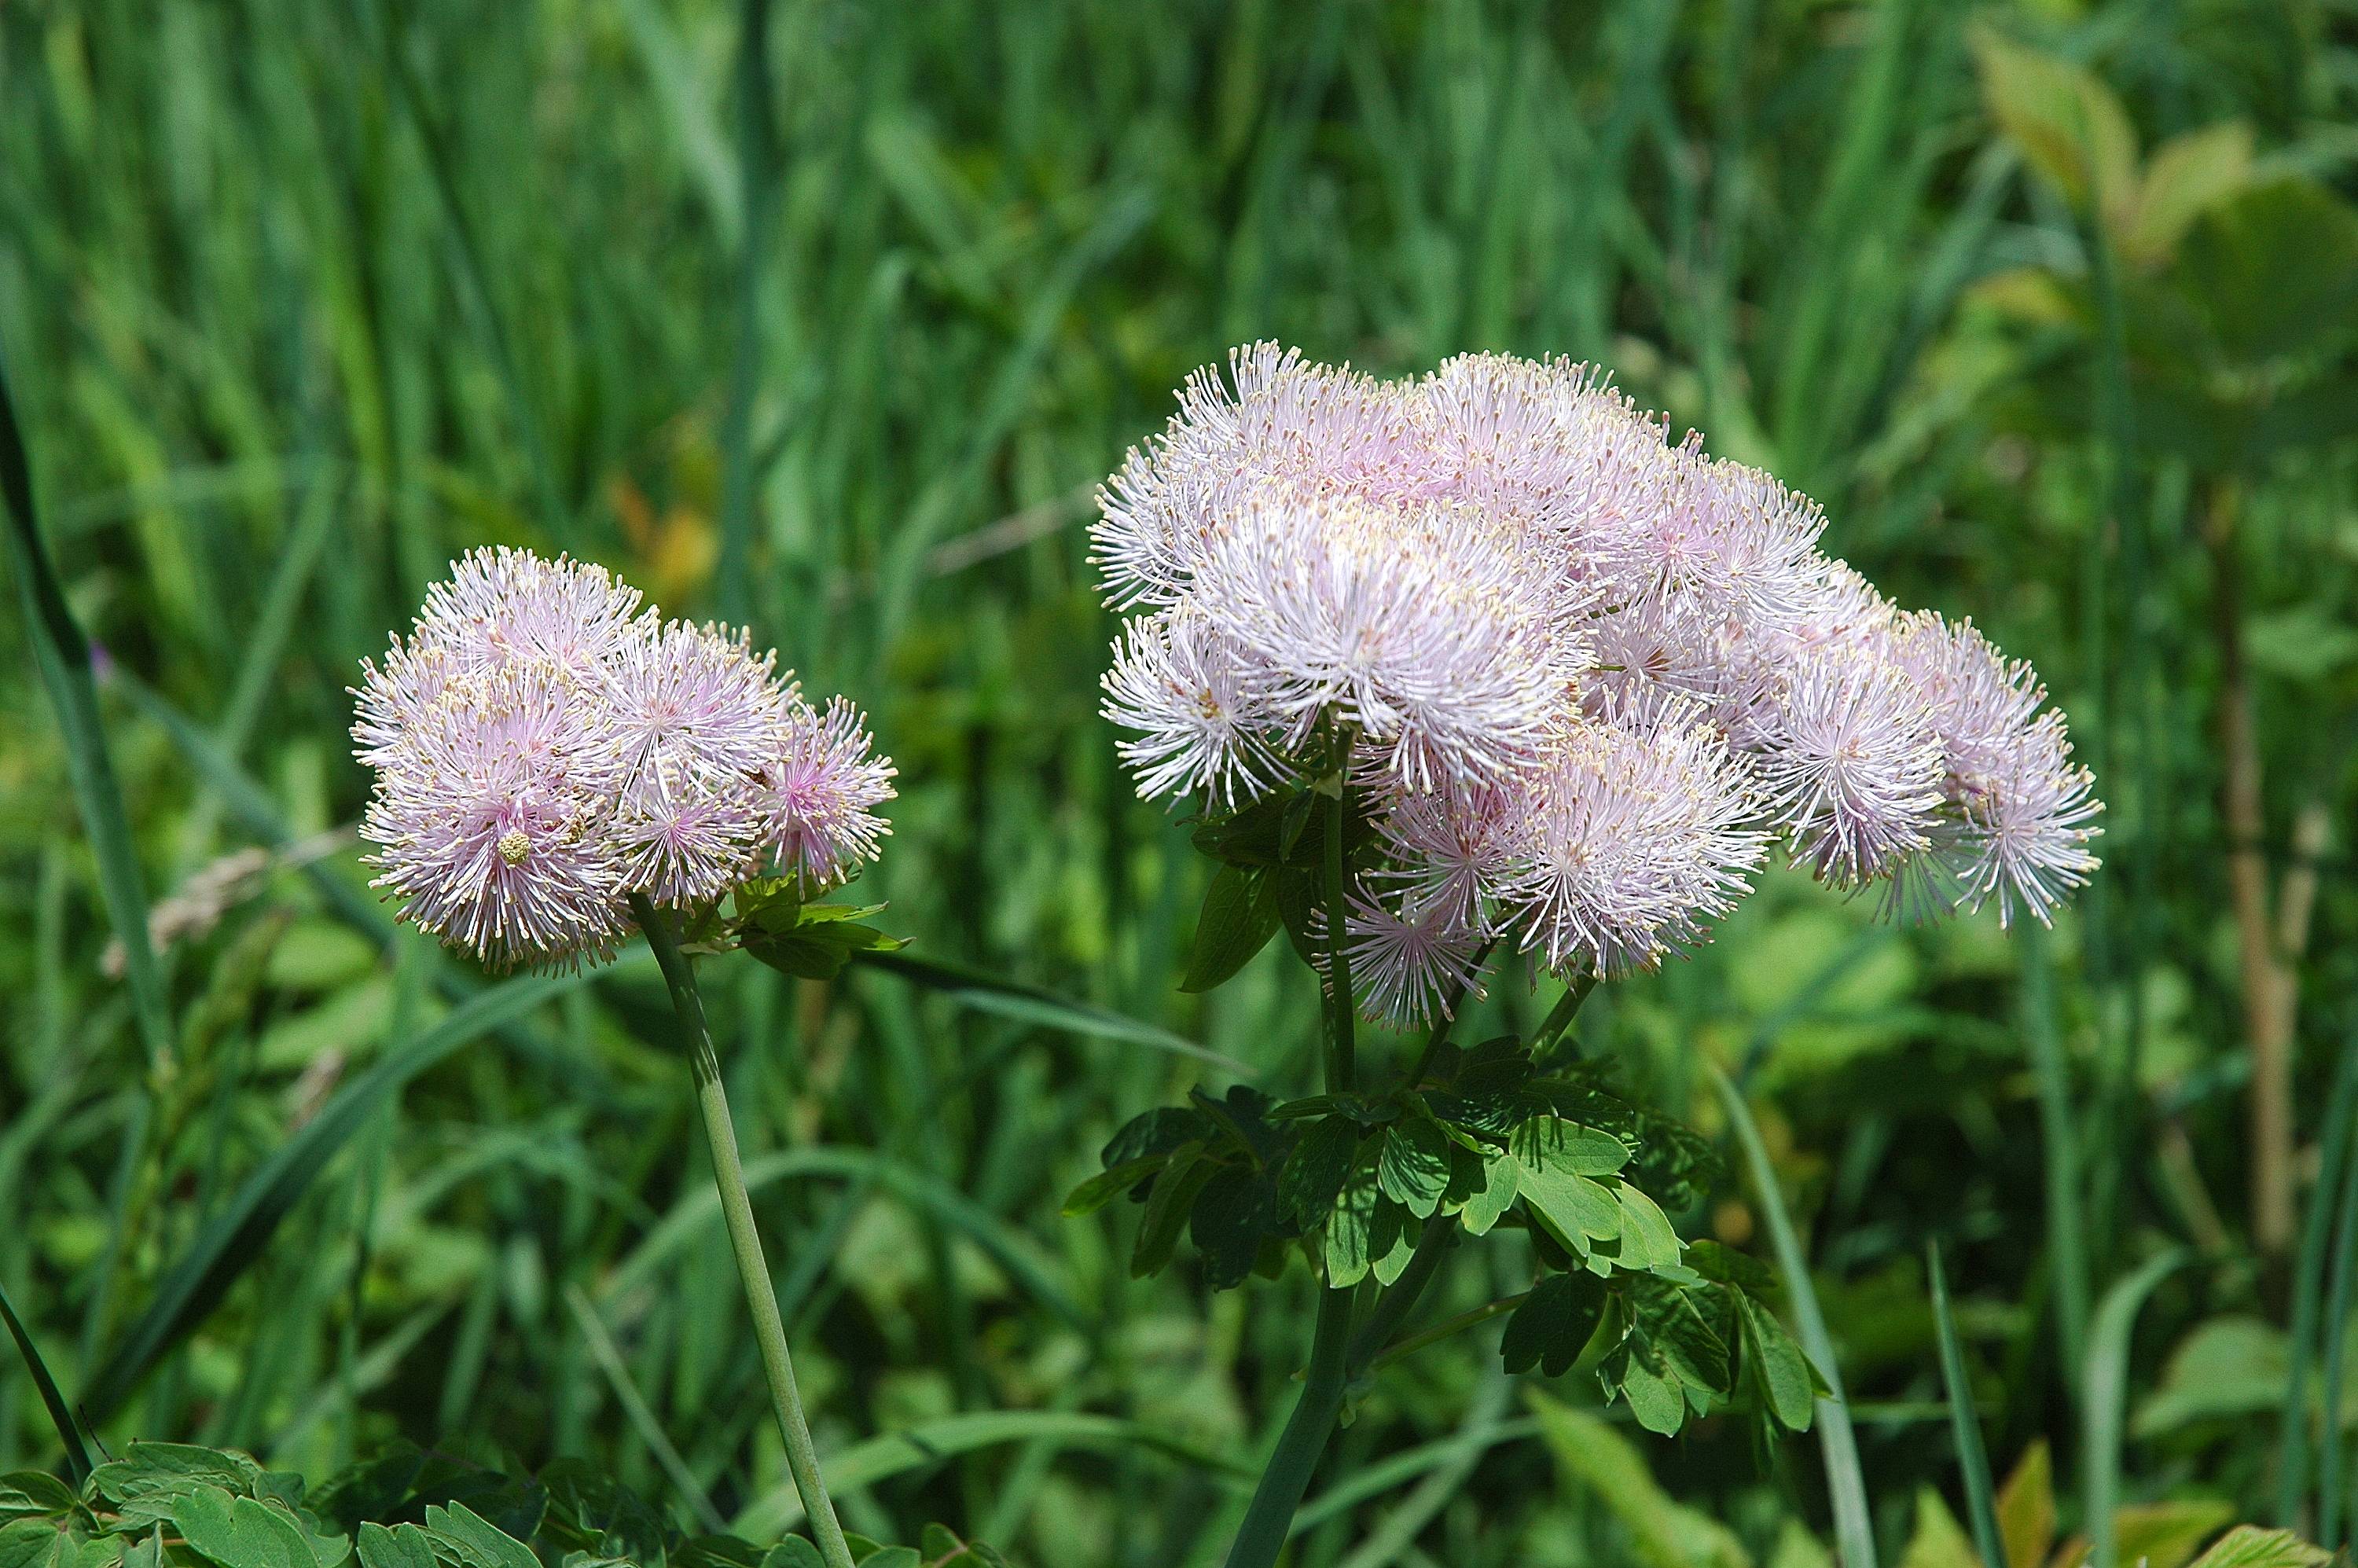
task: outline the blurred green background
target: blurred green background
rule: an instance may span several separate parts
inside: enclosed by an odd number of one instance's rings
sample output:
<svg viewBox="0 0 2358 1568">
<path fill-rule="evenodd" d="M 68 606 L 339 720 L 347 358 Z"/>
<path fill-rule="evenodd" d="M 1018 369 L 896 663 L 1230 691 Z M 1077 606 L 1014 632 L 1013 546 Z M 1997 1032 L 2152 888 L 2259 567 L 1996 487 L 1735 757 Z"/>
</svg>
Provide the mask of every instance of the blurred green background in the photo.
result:
<svg viewBox="0 0 2358 1568">
<path fill-rule="evenodd" d="M 2358 1394 L 2339 1385 L 2353 1243 L 2331 1214 L 2358 907 L 2348 873 L 2358 558 L 2358 8 L 2346 0 L 1527 4 L 696 3 L 647 0 L 7 0 L 0 5 L 0 337 L 58 572 L 98 659 L 106 737 L 163 946 L 160 1029 L 111 968 L 99 866 L 24 618 L 0 621 L 0 1279 L 69 1390 L 89 1389 L 226 1195 L 340 1089 L 428 1030 L 471 979 L 407 935 L 388 943 L 347 836 L 366 785 L 347 751 L 348 684 L 460 549 L 501 541 L 605 561 L 672 611 L 746 622 L 817 690 L 853 694 L 903 771 L 887 859 L 862 884 L 922 946 L 1169 1027 L 1293 1092 L 1314 1072 L 1315 998 L 1273 950 L 1210 1000 L 1174 990 L 1205 874 L 1172 818 L 1133 798 L 1094 706 L 1112 631 L 1085 557 L 1092 486 L 1166 416 L 1184 374 L 1256 337 L 1394 374 L 1477 347 L 1595 360 L 1637 398 L 1824 503 L 1829 545 L 1900 600 L 1970 616 L 2050 680 L 2107 799 L 2104 872 L 2051 936 L 2003 939 L 1992 917 L 1905 930 L 1778 872 L 1695 961 L 1600 994 L 1581 1025 L 1648 1098 L 1721 1135 L 1707 1069 L 1738 1072 L 1767 1130 L 1843 1361 L 1885 1555 L 1947 1568 L 1959 1483 L 1931 1336 L 1923 1244 L 1942 1242 L 1991 1452 L 2008 1492 L 2011 1568 L 2120 1503 L 2164 1568 L 2197 1522 L 2277 1516 L 2334 1534 Z M 1128 1116 L 1235 1070 L 1136 1042 L 1046 1030 L 860 971 L 829 986 L 717 964 L 708 981 L 816 1418 L 851 1526 L 888 1536 L 949 1517 L 1037 1563 L 1194 1563 L 1226 1542 L 1250 1459 L 1302 1357 L 1309 1281 L 1232 1292 L 1127 1279 L 1130 1206 L 1065 1222 L 1057 1205 Z M 653 968 L 640 957 L 529 1012 L 378 1101 L 267 1239 L 232 1257 L 219 1309 L 100 1419 L 102 1432 L 230 1443 L 316 1475 L 396 1433 L 490 1464 L 589 1457 L 691 1519 L 785 1520 L 784 1475 Z M 1303 1563 L 1812 1568 L 1828 1524 L 1816 1443 L 1758 1462 L 1731 1424 L 1662 1444 L 1616 1421 L 1535 1419 L 1528 1395 L 1593 1411 L 1594 1379 L 1503 1377 L 1491 1327 L 1412 1357 L 1368 1394 L 1311 1496 Z M 49 1462 L 53 1440 L 30 1379 L 0 1357 L 0 1468 Z M 1765 1251 L 1755 1197 L 1734 1173 L 1684 1228 Z M 1442 1317 L 1529 1282 L 1498 1248 L 1427 1310 Z M 2184 1251 L 2149 1297 L 2110 1288 L 2169 1246 Z"/>
</svg>

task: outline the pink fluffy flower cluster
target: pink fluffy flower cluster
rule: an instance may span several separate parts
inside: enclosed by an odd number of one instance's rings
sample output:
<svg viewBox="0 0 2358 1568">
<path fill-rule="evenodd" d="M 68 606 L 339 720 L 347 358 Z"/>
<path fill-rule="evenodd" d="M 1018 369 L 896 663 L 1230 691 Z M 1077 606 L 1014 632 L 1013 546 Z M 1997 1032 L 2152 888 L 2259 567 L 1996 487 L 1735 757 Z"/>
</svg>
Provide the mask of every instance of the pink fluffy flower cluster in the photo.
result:
<svg viewBox="0 0 2358 1568">
<path fill-rule="evenodd" d="M 875 755 L 860 714 L 840 697 L 817 709 L 738 633 L 659 618 L 633 590 L 596 566 L 504 548 L 470 553 L 431 590 L 409 636 L 395 637 L 382 665 L 368 662 L 356 697 L 355 752 L 377 775 L 361 829 L 379 886 L 405 901 L 404 917 L 496 968 L 560 966 L 609 956 L 630 929 L 630 894 L 678 909 L 707 905 L 773 863 L 819 887 L 843 881 L 875 854 L 887 827 L 871 809 L 893 795 L 892 762 Z"/>
<path fill-rule="evenodd" d="M 1413 382 L 1386 383 L 1259 344 L 1188 380 L 1171 424 L 1109 481 L 1092 536 L 1110 603 L 1132 612 L 1104 688 L 1141 792 L 1233 806 L 1300 782 L 1305 749 L 1327 728 L 1350 737 L 1354 796 L 1379 826 L 1383 855 L 1351 892 L 1350 945 L 1371 1012 L 1402 1021 L 1427 1017 L 1473 975 L 1487 945 L 1506 940 L 1563 972 L 1621 973 L 1685 949 L 1741 897 L 1772 845 L 1836 886 L 1885 885 L 1890 905 L 1917 913 L 1986 903 L 2041 919 L 2091 872 L 2098 802 L 2037 676 L 1964 624 L 1897 608 L 1819 546 L 1823 514 L 1760 471 L 1709 458 L 1579 364 L 1470 354 Z"/>
</svg>

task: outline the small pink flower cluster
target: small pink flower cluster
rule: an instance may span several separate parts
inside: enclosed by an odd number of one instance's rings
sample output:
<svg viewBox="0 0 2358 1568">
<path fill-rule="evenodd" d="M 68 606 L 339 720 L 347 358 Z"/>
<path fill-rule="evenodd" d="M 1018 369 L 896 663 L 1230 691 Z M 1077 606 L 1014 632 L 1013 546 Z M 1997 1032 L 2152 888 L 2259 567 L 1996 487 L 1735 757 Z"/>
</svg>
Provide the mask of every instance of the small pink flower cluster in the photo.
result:
<svg viewBox="0 0 2358 1568">
<path fill-rule="evenodd" d="M 1818 545 L 1823 514 L 1761 472 L 1704 456 L 1580 365 L 1465 355 L 1416 382 L 1384 383 L 1260 343 L 1188 380 L 1176 417 L 1109 481 L 1092 537 L 1110 603 L 1133 611 L 1104 687 L 1141 792 L 1234 806 L 1299 781 L 1304 747 L 1326 725 L 1352 737 L 1354 792 L 1380 827 L 1385 861 L 1354 891 L 1349 933 L 1372 1012 L 1400 1020 L 1426 1018 L 1472 976 L 1476 953 L 1504 938 L 1563 970 L 1617 973 L 1685 949 L 1741 897 L 1770 842 L 1836 886 L 1887 885 L 1893 907 L 2023 909 L 2040 920 L 2095 867 L 2093 784 L 2029 666 L 2006 659 L 1970 626 L 1898 609 Z"/>
<path fill-rule="evenodd" d="M 504 548 L 471 552 L 431 590 L 408 638 L 395 637 L 382 665 L 369 661 L 356 696 L 355 753 L 378 774 L 362 827 L 378 885 L 405 900 L 404 917 L 497 968 L 564 965 L 608 956 L 630 928 L 630 893 L 675 908 L 708 905 L 773 861 L 821 886 L 841 881 L 875 855 L 887 826 L 870 809 L 893 795 L 892 762 L 874 756 L 860 715 L 840 697 L 816 710 L 740 633 L 660 619 L 602 568 Z"/>
</svg>

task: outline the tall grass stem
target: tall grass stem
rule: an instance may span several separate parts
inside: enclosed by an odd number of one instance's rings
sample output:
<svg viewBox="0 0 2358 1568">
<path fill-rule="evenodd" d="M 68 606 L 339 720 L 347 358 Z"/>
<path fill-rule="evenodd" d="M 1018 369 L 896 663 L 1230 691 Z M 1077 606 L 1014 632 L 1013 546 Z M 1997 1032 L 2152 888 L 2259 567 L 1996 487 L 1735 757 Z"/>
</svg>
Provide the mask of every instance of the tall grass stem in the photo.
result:
<svg viewBox="0 0 2358 1568">
<path fill-rule="evenodd" d="M 1876 1568 L 1877 1559 L 1865 1481 L 1833 1343 L 1812 1286 L 1801 1246 L 1778 1186 L 1775 1170 L 1741 1093 L 1724 1073 L 1714 1075 L 1729 1120 L 1744 1153 L 1750 1178 L 1773 1242 L 1802 1346 L 1825 1381 L 1829 1392 L 1816 1400 L 1815 1411 L 1841 1568 Z"/>
</svg>

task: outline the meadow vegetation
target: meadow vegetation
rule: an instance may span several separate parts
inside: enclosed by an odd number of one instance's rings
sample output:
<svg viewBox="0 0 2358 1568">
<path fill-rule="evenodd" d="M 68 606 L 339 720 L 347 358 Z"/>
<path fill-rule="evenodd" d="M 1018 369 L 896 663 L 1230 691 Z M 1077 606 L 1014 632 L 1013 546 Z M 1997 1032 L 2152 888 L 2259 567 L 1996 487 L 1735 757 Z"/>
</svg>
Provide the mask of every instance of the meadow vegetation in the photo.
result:
<svg viewBox="0 0 2358 1568">
<path fill-rule="evenodd" d="M 1236 1260 L 1098 1178 L 1141 1113 L 1317 1092 L 1320 985 L 1281 940 L 1212 989 L 1185 989 L 1215 871 L 1183 813 L 1138 796 L 1098 689 L 1120 626 L 1087 556 L 1096 486 L 1167 418 L 1186 373 L 1258 339 L 1394 376 L 1477 349 L 1592 361 L 1641 404 L 1823 503 L 1827 546 L 1904 604 L 1931 606 L 2037 662 L 2105 800 L 2101 871 L 2049 929 L 1996 910 L 1920 928 L 1778 868 L 1693 957 L 1587 996 L 1569 1047 L 1682 1152 L 1678 1230 L 1841 1400 L 1759 1386 L 1664 1439 L 1603 1398 L 1595 1365 L 1499 1343 L 1536 1253 L 1512 1230 L 1436 1278 L 1347 1406 L 1294 1523 L 1291 1562 L 1325 1568 L 1748 1568 L 2185 1563 L 2236 1523 L 2342 1547 L 2358 1511 L 2351 1310 L 2358 1283 L 2358 897 L 2349 878 L 2358 689 L 2358 46 L 2344 0 L 1330 5 L 641 0 L 267 5 L 27 0 L 0 7 L 0 470 L 13 604 L 0 650 L 0 1286 L 27 1356 L 0 1357 L 0 1563 L 333 1563 L 348 1537 L 372 1568 L 622 1558 L 752 1568 L 802 1517 L 705 1152 L 665 977 L 643 945 L 588 972 L 494 977 L 395 923 L 366 883 L 351 687 L 462 551 L 499 544 L 601 563 L 673 613 L 742 624 L 815 694 L 852 693 L 899 771 L 885 854 L 853 887 L 859 920 L 789 912 L 788 961 L 707 963 L 701 988 L 819 1455 L 845 1528 L 922 1560 L 1150 1565 L 1219 1561 L 1299 1388 L 1316 1285 L 1301 1267 L 1230 1290 Z M 1544 1030 L 1565 984 L 1520 968 L 1464 1011 L 1460 1042 Z M 2309 1568 L 2319 1553 L 2256 1531 L 2213 1547 L 2218 1568 Z M 1389 1076 L 1418 1060 L 1422 1033 L 1361 1027 L 1358 1060 Z"/>
</svg>

